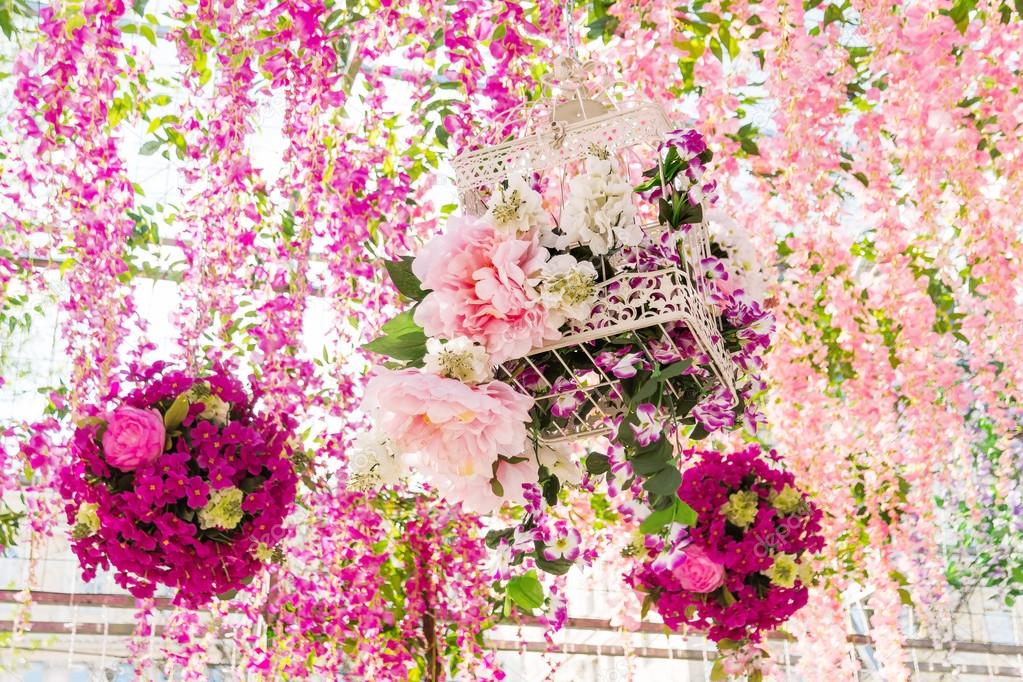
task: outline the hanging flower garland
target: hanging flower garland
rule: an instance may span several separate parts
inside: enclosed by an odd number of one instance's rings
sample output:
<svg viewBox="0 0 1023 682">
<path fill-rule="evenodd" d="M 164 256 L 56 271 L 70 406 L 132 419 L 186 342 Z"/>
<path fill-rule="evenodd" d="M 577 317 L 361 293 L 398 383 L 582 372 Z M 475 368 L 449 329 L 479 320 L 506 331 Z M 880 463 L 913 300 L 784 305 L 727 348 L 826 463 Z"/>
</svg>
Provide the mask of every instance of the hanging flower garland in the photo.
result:
<svg viewBox="0 0 1023 682">
<path fill-rule="evenodd" d="M 117 582 L 138 597 L 152 596 L 158 584 L 175 588 L 175 603 L 194 607 L 241 588 L 272 557 L 296 492 L 296 477 L 290 462 L 289 431 L 258 412 L 239 381 L 219 372 L 197 378 L 157 363 L 128 377 L 138 386 L 119 400 L 112 411 L 85 419 L 73 437 L 74 462 L 62 473 L 60 490 L 67 500 L 65 510 L 72 529 L 72 547 L 82 563 L 86 580 L 93 578 L 99 569 L 114 568 Z"/>
</svg>

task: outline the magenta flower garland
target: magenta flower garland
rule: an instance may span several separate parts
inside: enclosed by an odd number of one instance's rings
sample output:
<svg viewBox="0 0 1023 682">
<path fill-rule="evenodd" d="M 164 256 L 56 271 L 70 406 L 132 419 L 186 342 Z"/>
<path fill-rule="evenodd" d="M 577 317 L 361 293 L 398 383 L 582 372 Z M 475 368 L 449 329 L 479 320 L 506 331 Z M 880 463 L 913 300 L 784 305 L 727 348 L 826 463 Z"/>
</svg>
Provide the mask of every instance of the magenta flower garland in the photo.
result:
<svg viewBox="0 0 1023 682">
<path fill-rule="evenodd" d="M 72 547 L 82 564 L 84 577 L 90 581 L 100 569 L 114 569 L 116 582 L 137 597 L 151 597 L 159 584 L 176 590 L 174 602 L 196 608 L 217 595 L 226 597 L 247 583 L 273 555 L 295 497 L 297 478 L 290 460 L 291 424 L 259 412 L 240 382 L 220 370 L 200 377 L 157 363 L 131 373 L 136 387 L 117 401 L 115 409 L 82 420 L 72 439 L 73 461 L 61 474 L 60 489 L 66 500 L 65 511 L 72 529 Z"/>
</svg>

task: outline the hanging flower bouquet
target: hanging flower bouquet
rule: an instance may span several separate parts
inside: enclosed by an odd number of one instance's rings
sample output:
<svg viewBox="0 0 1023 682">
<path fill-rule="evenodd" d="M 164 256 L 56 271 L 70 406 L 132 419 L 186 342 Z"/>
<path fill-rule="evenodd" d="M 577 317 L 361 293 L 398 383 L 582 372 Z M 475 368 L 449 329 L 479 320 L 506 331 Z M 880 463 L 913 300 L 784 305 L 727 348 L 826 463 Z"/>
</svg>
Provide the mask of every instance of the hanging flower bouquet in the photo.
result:
<svg viewBox="0 0 1023 682">
<path fill-rule="evenodd" d="M 197 607 L 212 598 L 241 588 L 273 556 L 296 493 L 297 478 L 290 460 L 290 424 L 279 425 L 268 416 L 259 414 L 239 381 L 221 372 L 196 378 L 158 363 L 133 376 L 138 385 L 111 412 L 83 420 L 72 438 L 73 463 L 62 473 L 61 488 L 68 520 L 72 527 L 72 547 L 82 565 L 85 578 L 90 581 L 99 569 L 115 568 L 117 582 L 138 597 L 152 596 L 158 583 L 176 589 L 175 603 Z"/>
<path fill-rule="evenodd" d="M 807 588 L 815 580 L 811 557 L 824 547 L 820 511 L 796 485 L 792 474 L 776 468 L 780 458 L 753 445 L 744 450 L 727 454 L 712 452 L 686 452 L 692 464 L 684 471 L 675 504 L 648 516 L 641 528 L 659 540 L 649 543 L 642 562 L 628 577 L 633 587 L 646 594 L 646 607 L 653 606 L 671 629 L 684 625 L 705 632 L 710 640 L 758 643 L 763 632 L 776 628 L 807 602 Z"/>
</svg>

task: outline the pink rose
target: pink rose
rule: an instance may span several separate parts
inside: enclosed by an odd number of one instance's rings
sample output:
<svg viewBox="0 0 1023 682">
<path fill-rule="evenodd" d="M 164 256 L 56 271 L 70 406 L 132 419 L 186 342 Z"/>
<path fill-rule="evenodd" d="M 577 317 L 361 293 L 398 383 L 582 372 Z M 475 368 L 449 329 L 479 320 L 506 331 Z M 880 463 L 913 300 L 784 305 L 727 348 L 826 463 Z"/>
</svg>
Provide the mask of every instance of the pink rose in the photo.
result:
<svg viewBox="0 0 1023 682">
<path fill-rule="evenodd" d="M 158 411 L 141 409 L 132 407 L 121 407 L 107 416 L 107 428 L 102 437 L 103 450 L 106 461 L 111 465 L 123 471 L 131 471 L 142 465 L 155 461 L 164 450 L 166 434 L 162 417 Z"/>
<path fill-rule="evenodd" d="M 486 347 L 492 361 L 496 363 L 526 355 L 532 348 L 561 337 L 555 321 L 548 316 L 535 288 L 536 279 L 549 254 L 534 239 L 521 240 L 497 231 L 486 218 L 454 217 L 449 222 L 447 232 L 434 238 L 421 249 L 412 266 L 413 272 L 430 292 L 417 308 L 413 317 L 429 337 L 455 338 L 462 335 Z"/>
<path fill-rule="evenodd" d="M 533 400 L 502 382 L 496 381 L 475 386 L 415 369 L 395 371 L 379 369 L 367 385 L 363 407 L 372 416 L 376 426 L 389 437 L 399 452 L 410 455 L 414 466 L 425 478 L 442 491 L 452 489 L 449 500 L 457 501 L 465 497 L 467 478 L 469 487 L 484 487 L 489 494 L 489 481 L 493 474 L 493 465 L 500 455 L 512 457 L 522 453 L 526 439 L 526 425 Z"/>
<path fill-rule="evenodd" d="M 723 585 L 725 572 L 723 566 L 713 560 L 699 547 L 695 545 L 689 545 L 672 561 L 671 572 L 685 590 L 698 593 L 709 593 Z"/>
</svg>

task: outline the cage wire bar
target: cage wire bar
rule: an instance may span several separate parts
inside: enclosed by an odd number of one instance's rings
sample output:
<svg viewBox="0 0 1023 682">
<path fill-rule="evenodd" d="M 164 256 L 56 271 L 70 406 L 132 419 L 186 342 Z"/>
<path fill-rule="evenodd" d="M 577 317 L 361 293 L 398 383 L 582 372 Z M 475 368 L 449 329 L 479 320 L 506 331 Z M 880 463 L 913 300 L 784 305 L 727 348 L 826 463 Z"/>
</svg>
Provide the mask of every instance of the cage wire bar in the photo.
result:
<svg viewBox="0 0 1023 682">
<path fill-rule="evenodd" d="M 568 393 L 581 393 L 588 408 L 577 412 L 564 424 L 553 422 L 538 438 L 547 443 L 577 440 L 609 433 L 612 416 L 621 412 L 623 394 L 618 388 L 619 380 L 598 366 L 587 345 L 599 339 L 631 335 L 654 368 L 659 365 L 638 332 L 657 331 L 662 345 L 670 346 L 679 359 L 684 357 L 667 327 L 683 324 L 693 336 L 711 374 L 711 381 L 724 387 L 734 399 L 738 370 L 724 347 L 718 320 L 709 307 L 707 287 L 699 266 L 710 253 L 707 221 L 703 219 L 678 236 L 679 265 L 648 271 L 629 270 L 620 251 L 608 258 L 619 272 L 597 284 L 596 305 L 587 321 L 572 324 L 561 339 L 533 349 L 524 360 L 508 362 L 498 369 L 498 378 L 512 383 L 521 393 L 532 394 L 538 404 L 551 404 Z M 651 150 L 661 166 L 659 145 L 672 128 L 664 111 L 654 104 L 621 102 L 610 96 L 598 65 L 569 56 L 556 59 L 553 72 L 542 80 L 550 98 L 524 104 L 513 111 L 524 116 L 523 132 L 516 138 L 464 152 L 452 160 L 461 207 L 472 216 L 486 212 L 484 192 L 515 176 L 530 178 L 537 174 L 559 170 L 562 188 L 574 165 L 580 164 L 595 147 L 609 152 L 626 174 L 638 166 L 627 159 L 637 146 Z M 581 352 L 593 365 L 593 371 L 574 386 L 557 389 L 533 359 L 546 353 L 573 377 L 566 355 Z M 529 391 L 518 378 L 526 368 L 540 376 L 543 392 Z M 641 222 L 645 237 L 653 241 L 665 233 L 657 223 Z M 667 382 L 675 400 L 681 396 Z"/>
</svg>

